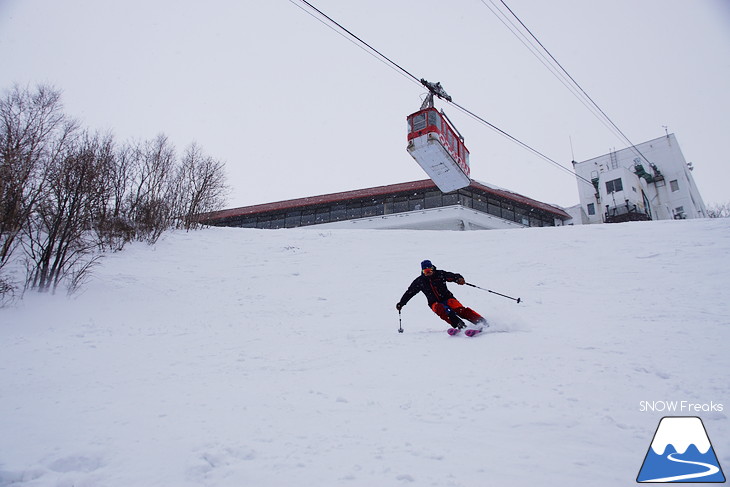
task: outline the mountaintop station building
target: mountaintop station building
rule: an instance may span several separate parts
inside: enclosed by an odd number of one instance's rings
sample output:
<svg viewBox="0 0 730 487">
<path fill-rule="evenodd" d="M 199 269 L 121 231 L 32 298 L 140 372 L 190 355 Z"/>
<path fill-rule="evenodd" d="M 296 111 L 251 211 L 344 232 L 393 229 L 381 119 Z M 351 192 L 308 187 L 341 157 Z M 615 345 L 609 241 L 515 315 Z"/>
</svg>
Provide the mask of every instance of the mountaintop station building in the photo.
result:
<svg viewBox="0 0 730 487">
<path fill-rule="evenodd" d="M 527 227 L 562 226 L 572 217 L 562 208 L 537 201 L 521 195 L 474 181 L 465 188 L 447 193 L 442 193 L 431 179 L 423 180 L 244 207 L 223 210 L 205 215 L 203 222 L 208 225 L 234 227 L 272 229 L 312 226 L 336 228 L 459 230 L 501 229 Z"/>
<path fill-rule="evenodd" d="M 685 160 L 674 133 L 627 148 L 584 161 L 573 163 L 578 182 L 580 205 L 568 210 L 574 217 L 574 224 L 608 223 L 630 221 L 707 218 L 707 210 L 691 173 L 693 166 Z"/>
</svg>

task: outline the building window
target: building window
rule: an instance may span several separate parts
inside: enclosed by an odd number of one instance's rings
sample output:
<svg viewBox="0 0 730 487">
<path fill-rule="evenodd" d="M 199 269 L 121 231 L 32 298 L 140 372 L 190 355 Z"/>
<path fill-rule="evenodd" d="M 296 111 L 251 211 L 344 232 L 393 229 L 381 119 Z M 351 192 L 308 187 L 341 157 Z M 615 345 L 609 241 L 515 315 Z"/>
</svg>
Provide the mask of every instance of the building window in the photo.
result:
<svg viewBox="0 0 730 487">
<path fill-rule="evenodd" d="M 487 213 L 488 211 L 488 207 L 487 198 L 477 194 L 475 194 L 473 198 L 473 208 L 476 210 Z"/>
<path fill-rule="evenodd" d="M 606 182 L 606 185 L 607 193 L 611 193 L 623 191 L 622 181 L 620 177 L 617 179 Z"/>
<path fill-rule="evenodd" d="M 346 206 L 343 202 L 338 204 L 334 204 L 331 209 L 331 217 L 332 221 L 336 221 L 345 220 L 347 217 L 347 211 Z"/>
<path fill-rule="evenodd" d="M 439 191 L 435 191 L 433 192 L 427 192 L 425 195 L 425 208 L 436 208 L 442 206 L 442 193 Z"/>
<path fill-rule="evenodd" d="M 595 204 L 593 203 L 591 203 L 587 205 L 587 209 L 588 215 L 595 215 Z"/>
<path fill-rule="evenodd" d="M 315 223 L 316 223 L 315 214 L 315 210 L 313 209 L 306 209 L 302 211 L 301 222 L 302 226 L 311 225 Z"/>
<path fill-rule="evenodd" d="M 328 223 L 330 220 L 330 213 L 329 208 L 320 208 L 322 209 L 317 209 L 315 215 L 315 219 L 316 223 Z"/>
<path fill-rule="evenodd" d="M 271 217 L 270 226 L 271 229 L 274 229 L 285 228 L 286 219 L 285 215 L 281 214 L 278 214 Z"/>
<path fill-rule="evenodd" d="M 670 181 L 670 187 L 672 192 L 674 192 L 679 191 L 679 187 L 678 180 L 674 180 Z"/>
<path fill-rule="evenodd" d="M 360 202 L 356 202 L 354 203 L 348 203 L 347 208 L 347 219 L 356 219 L 362 217 L 362 208 Z"/>
<path fill-rule="evenodd" d="M 515 221 L 515 215 L 514 208 L 512 205 L 506 204 L 505 205 L 502 212 L 502 218 L 507 220 L 514 221 Z"/>
<path fill-rule="evenodd" d="M 396 197 L 394 200 L 394 212 L 397 213 L 407 212 L 408 210 L 408 198 L 404 196 L 400 196 L 402 197 Z"/>
<path fill-rule="evenodd" d="M 286 222 L 285 224 L 287 228 L 292 228 L 300 226 L 301 216 L 301 211 L 292 211 L 287 214 L 286 218 Z"/>
<path fill-rule="evenodd" d="M 455 205 L 459 203 L 459 197 L 458 193 L 450 193 L 448 194 L 444 194 L 442 200 L 443 206 L 450 206 Z"/>
<path fill-rule="evenodd" d="M 424 209 L 424 200 L 423 196 L 415 195 L 414 197 L 410 198 L 408 203 L 409 205 L 409 211 L 415 211 Z"/>
<path fill-rule="evenodd" d="M 515 221 L 521 223 L 526 226 L 529 226 L 529 218 L 527 213 L 526 210 L 519 208 L 515 208 Z"/>
<path fill-rule="evenodd" d="M 374 201 L 363 202 L 363 216 L 366 217 L 378 216 L 378 206 L 377 202 L 373 200 Z"/>
</svg>

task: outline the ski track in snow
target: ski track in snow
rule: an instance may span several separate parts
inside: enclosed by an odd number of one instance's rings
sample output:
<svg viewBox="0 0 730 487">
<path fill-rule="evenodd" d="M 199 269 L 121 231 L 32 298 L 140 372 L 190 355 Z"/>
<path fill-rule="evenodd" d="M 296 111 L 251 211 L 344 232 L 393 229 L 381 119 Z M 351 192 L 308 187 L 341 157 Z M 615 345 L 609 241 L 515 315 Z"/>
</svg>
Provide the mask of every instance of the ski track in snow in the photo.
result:
<svg viewBox="0 0 730 487">
<path fill-rule="evenodd" d="M 727 292 L 730 273 L 730 223 L 728 219 L 476 232 L 358 231 L 212 229 L 167 235 L 152 248 L 138 243 L 105 258 L 84 290 L 74 297 L 32 295 L 0 315 L 0 487 L 320 485 L 325 486 L 554 486 L 577 485 L 612 486 L 633 483 L 661 413 L 639 412 L 640 400 L 677 400 L 728 403 L 730 308 Z M 394 306 L 427 257 L 443 269 L 462 273 L 468 281 L 524 300 L 521 304 L 466 286 L 449 285 L 459 300 L 487 317 L 491 328 L 475 338 L 447 336 L 445 324 L 429 310 L 420 294 L 402 310 L 402 335 Z M 702 413 L 721 463 L 730 463 L 730 427 L 725 413 Z"/>
</svg>

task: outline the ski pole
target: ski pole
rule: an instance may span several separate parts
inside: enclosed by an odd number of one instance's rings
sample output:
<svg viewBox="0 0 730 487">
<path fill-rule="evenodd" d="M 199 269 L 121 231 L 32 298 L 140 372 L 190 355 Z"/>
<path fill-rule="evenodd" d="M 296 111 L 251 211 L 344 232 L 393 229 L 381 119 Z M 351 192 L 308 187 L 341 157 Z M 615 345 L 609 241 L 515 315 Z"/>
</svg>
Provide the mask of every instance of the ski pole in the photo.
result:
<svg viewBox="0 0 730 487">
<path fill-rule="evenodd" d="M 404 331 L 402 327 L 401 312 L 402 311 L 398 310 L 399 316 L 399 327 L 398 331 L 399 333 L 403 333 Z"/>
<path fill-rule="evenodd" d="M 490 293 L 498 295 L 515 301 L 518 303 L 522 302 L 520 297 L 516 298 L 487 289 L 483 288 L 467 282 L 465 282 L 466 285 L 486 291 Z"/>
</svg>

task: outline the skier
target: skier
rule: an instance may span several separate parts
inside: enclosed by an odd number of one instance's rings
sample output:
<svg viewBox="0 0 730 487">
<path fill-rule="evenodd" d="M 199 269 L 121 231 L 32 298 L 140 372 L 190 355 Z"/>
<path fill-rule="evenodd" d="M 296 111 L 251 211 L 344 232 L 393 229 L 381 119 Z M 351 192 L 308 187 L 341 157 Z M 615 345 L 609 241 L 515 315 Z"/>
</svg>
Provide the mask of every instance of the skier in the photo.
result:
<svg viewBox="0 0 730 487">
<path fill-rule="evenodd" d="M 480 327 L 484 327 L 488 324 L 483 317 L 473 310 L 462 305 L 447 288 L 446 282 L 455 282 L 460 285 L 466 284 L 464 278 L 459 274 L 437 269 L 429 260 L 423 260 L 421 264 L 422 274 L 413 281 L 396 306 L 398 312 L 406 305 L 409 300 L 419 292 L 423 292 L 427 299 L 429 307 L 442 319 L 447 322 L 455 329 L 465 328 L 466 324 L 461 320 L 461 317 Z"/>
</svg>

